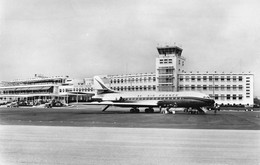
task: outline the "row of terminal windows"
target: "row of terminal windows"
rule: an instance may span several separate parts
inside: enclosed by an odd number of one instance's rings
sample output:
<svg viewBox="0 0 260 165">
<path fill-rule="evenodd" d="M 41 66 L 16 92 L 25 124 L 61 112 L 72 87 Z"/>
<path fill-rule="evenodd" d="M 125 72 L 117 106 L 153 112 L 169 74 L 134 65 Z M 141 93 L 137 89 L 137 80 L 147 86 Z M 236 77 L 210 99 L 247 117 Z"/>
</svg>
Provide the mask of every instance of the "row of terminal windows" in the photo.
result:
<svg viewBox="0 0 260 165">
<path fill-rule="evenodd" d="M 160 74 L 173 74 L 174 73 L 174 69 L 161 69 L 157 72 Z"/>
<path fill-rule="evenodd" d="M 151 81 L 155 82 L 156 80 L 156 78 L 154 77 L 145 77 L 141 78 L 142 77 L 138 78 L 132 78 L 118 79 L 114 79 L 110 80 L 111 85 L 112 84 L 121 83 L 126 83 L 141 82 L 147 82 L 145 81 L 151 82 Z"/>
<path fill-rule="evenodd" d="M 156 86 L 155 85 L 151 86 L 150 85 L 146 86 L 126 86 L 122 87 L 124 86 L 118 87 L 110 87 L 114 90 L 121 91 L 132 91 L 137 90 L 135 91 L 140 90 L 156 90 Z"/>
<path fill-rule="evenodd" d="M 93 91 L 93 88 L 72 88 L 70 89 L 66 88 L 68 89 L 60 89 L 60 92 L 88 92 Z"/>
<path fill-rule="evenodd" d="M 172 59 L 162 58 L 164 59 L 160 59 L 159 63 L 162 64 L 172 64 L 172 62 L 173 64 Z M 178 60 L 179 64 L 180 66 L 182 61 L 182 66 L 184 66 L 184 61 L 179 60 L 179 62 Z"/>
<path fill-rule="evenodd" d="M 171 64 L 172 63 L 172 59 L 163 58 L 165 59 L 160 59 L 160 64 L 167 64 L 167 63 Z"/>
<path fill-rule="evenodd" d="M 51 93 L 54 91 L 52 90 L 48 90 L 50 89 L 46 90 L 28 90 L 24 91 L 26 90 L 22 91 L 24 90 L 18 91 L 14 91 L 12 90 L 8 91 L 10 90 L 0 91 L 0 94 L 36 94 L 37 92 L 37 94 L 41 93 L 42 94 Z"/>
<path fill-rule="evenodd" d="M 232 94 L 226 94 L 228 95 L 223 94 L 217 95 L 219 94 L 215 94 L 214 97 L 215 100 L 242 100 L 243 97 L 242 94 L 236 95 L 237 94 L 230 95 Z"/>
<path fill-rule="evenodd" d="M 53 84 L 61 84 L 65 82 L 65 79 L 60 79 L 56 80 L 50 79 L 52 80 L 48 80 L 36 81 L 29 81 L 31 80 L 22 83 L 22 85 L 38 85 Z"/>
<path fill-rule="evenodd" d="M 243 79 L 243 77 L 241 76 L 232 76 L 234 77 L 228 76 L 214 76 L 216 77 L 210 76 L 180 76 L 180 81 L 186 80 L 187 81 L 191 80 L 192 81 L 196 81 L 194 80 L 201 81 L 208 81 L 206 80 L 211 81 L 231 81 L 231 80 L 236 82 L 237 81 L 242 81 Z"/>
<path fill-rule="evenodd" d="M 228 85 L 220 85 L 222 86 L 214 85 L 216 86 L 208 85 L 210 86 L 204 85 L 198 85 L 194 86 L 196 85 L 190 85 L 192 86 L 187 85 L 183 86 L 182 85 L 178 87 L 181 89 L 186 88 L 196 89 L 194 88 L 201 89 L 206 89 L 204 90 L 209 89 L 213 89 L 213 86 L 215 90 L 222 89 L 220 90 L 225 90 L 225 89 L 229 90 L 233 89 L 234 90 L 238 89 L 241 90 L 243 89 L 243 86 L 241 85 L 232 85 L 234 86 Z"/>
</svg>

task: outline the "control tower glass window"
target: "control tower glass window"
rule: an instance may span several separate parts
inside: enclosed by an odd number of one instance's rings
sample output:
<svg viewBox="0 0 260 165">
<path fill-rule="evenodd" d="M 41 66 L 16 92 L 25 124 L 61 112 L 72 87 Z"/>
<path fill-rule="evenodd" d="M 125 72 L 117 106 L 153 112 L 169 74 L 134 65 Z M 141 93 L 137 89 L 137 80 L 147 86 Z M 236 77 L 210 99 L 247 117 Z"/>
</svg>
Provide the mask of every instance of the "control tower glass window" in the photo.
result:
<svg viewBox="0 0 260 165">
<path fill-rule="evenodd" d="M 174 46 L 167 46 L 165 47 L 157 47 L 157 49 L 160 55 L 164 55 L 173 54 L 180 56 L 181 56 L 182 50 L 180 47 Z"/>
</svg>

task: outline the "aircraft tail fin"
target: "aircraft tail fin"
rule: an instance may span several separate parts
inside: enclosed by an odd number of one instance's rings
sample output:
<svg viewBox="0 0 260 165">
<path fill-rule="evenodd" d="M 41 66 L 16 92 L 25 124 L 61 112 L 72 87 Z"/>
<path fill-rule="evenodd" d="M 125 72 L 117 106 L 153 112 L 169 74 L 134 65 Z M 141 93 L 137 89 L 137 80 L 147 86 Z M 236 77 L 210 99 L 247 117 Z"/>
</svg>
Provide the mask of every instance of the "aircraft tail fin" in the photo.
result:
<svg viewBox="0 0 260 165">
<path fill-rule="evenodd" d="M 115 93 L 117 92 L 113 90 L 106 86 L 102 80 L 99 76 L 94 76 L 94 87 L 97 91 L 97 94 L 110 93 Z"/>
</svg>

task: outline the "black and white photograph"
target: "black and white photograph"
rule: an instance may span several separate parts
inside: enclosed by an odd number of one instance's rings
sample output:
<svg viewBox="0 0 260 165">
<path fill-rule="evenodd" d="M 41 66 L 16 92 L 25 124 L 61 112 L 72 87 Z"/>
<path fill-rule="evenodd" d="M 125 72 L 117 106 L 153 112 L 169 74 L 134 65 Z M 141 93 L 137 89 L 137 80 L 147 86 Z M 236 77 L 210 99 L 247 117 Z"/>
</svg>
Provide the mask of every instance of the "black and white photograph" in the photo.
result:
<svg viewBox="0 0 260 165">
<path fill-rule="evenodd" d="M 0 0 L 0 165 L 154 165 L 260 165 L 260 160 L 260 28 L 260 1 L 255 0 L 96 0 Z"/>
</svg>

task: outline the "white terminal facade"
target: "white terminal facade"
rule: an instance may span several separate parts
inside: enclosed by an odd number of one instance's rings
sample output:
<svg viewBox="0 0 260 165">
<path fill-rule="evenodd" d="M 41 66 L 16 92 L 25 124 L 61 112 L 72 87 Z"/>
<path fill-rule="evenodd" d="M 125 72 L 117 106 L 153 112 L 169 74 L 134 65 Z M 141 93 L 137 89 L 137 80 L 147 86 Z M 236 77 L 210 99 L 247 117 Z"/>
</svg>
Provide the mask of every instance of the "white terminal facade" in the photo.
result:
<svg viewBox="0 0 260 165">
<path fill-rule="evenodd" d="M 156 65 L 155 72 L 151 73 L 126 74 L 124 75 L 103 75 L 101 77 L 108 86 L 114 90 L 118 91 L 129 92 L 152 91 L 167 91 L 171 92 L 182 91 L 199 91 L 203 93 L 208 94 L 219 104 L 230 105 L 253 105 L 253 83 L 254 76 L 252 73 L 248 73 L 214 72 L 202 72 L 196 71 L 189 72 L 185 71 L 185 59 L 182 55 L 182 48 L 175 46 L 166 46 L 164 47 L 157 47 L 158 52 L 158 56 L 156 59 Z M 44 99 L 57 99 L 62 100 L 67 103 L 71 102 L 88 100 L 94 93 L 93 78 L 77 79 L 72 79 L 67 76 L 50 77 L 46 77 L 42 75 L 35 75 L 34 78 L 23 80 L 17 80 L 6 82 L 2 82 L 2 86 L 0 88 L 0 101 L 4 101 L 19 100 L 23 99 L 27 100 Z"/>
<path fill-rule="evenodd" d="M 10 81 L 2 81 L 0 88 L 0 103 L 6 102 L 19 101 L 25 101 L 33 105 L 35 101 L 41 100 L 45 100 L 45 101 L 54 99 L 66 103 L 80 101 L 87 101 L 91 96 L 94 91 L 91 84 L 90 85 L 84 81 L 86 79 L 72 79 L 67 76 L 61 76 L 47 77 L 43 75 L 39 74 L 35 74 L 35 77 L 27 79 L 22 79 Z"/>
<path fill-rule="evenodd" d="M 166 46 L 164 47 L 157 47 L 158 52 L 158 56 L 156 59 L 156 64 L 155 73 L 135 74 L 118 75 L 114 75 L 104 76 L 104 79 L 108 79 L 107 84 L 113 89 L 119 91 L 127 91 L 131 92 L 138 91 L 167 91 L 171 92 L 182 91 L 199 91 L 209 95 L 215 99 L 216 103 L 226 105 L 253 105 L 253 91 L 254 75 L 251 73 L 247 73 L 217 72 L 219 71 L 211 72 L 202 72 L 196 71 L 186 72 L 184 68 L 185 68 L 185 58 L 181 56 L 182 54 L 182 48 L 175 46 Z"/>
</svg>

